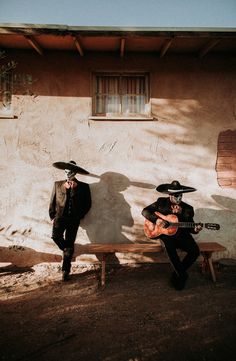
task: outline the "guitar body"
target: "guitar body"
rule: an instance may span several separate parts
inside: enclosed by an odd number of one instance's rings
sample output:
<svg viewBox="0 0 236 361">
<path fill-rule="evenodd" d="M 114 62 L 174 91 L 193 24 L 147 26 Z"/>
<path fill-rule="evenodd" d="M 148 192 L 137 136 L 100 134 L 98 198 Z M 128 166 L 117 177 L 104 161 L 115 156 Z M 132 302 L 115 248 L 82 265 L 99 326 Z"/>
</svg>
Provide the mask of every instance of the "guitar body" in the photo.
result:
<svg viewBox="0 0 236 361">
<path fill-rule="evenodd" d="M 197 225 L 201 225 L 201 227 L 204 227 L 209 230 L 217 230 L 221 229 L 219 224 L 212 223 L 208 223 L 202 224 L 204 223 L 184 222 L 178 222 L 178 217 L 174 214 L 164 215 L 159 212 L 155 212 L 158 218 L 157 219 L 156 224 L 154 224 L 148 220 L 146 218 L 144 225 L 144 231 L 145 235 L 149 238 L 157 238 L 161 235 L 163 234 L 168 236 L 172 236 L 177 233 L 178 228 L 193 228 Z"/>
<path fill-rule="evenodd" d="M 168 223 L 178 223 L 178 218 L 175 214 L 170 214 L 166 216 L 165 215 L 161 215 L 162 218 L 158 218 L 155 224 L 146 219 L 144 225 L 144 231 L 145 235 L 149 238 L 156 238 L 162 234 L 170 236 L 171 236 L 177 233 L 178 227 L 172 225 L 168 226 Z"/>
</svg>

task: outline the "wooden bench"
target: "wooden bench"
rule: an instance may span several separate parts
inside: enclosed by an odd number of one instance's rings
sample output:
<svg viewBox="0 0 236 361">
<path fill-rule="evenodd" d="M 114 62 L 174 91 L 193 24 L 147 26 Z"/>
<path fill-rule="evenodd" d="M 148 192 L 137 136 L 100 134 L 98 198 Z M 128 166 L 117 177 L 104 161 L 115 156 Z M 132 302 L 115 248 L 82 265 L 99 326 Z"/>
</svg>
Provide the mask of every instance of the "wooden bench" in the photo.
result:
<svg viewBox="0 0 236 361">
<path fill-rule="evenodd" d="M 214 267 L 212 261 L 212 254 L 215 252 L 222 252 L 226 250 L 226 248 L 220 244 L 216 242 L 199 242 L 198 244 L 200 251 L 200 252 L 203 257 L 203 261 L 201 266 L 203 272 L 206 272 L 207 268 L 208 268 L 211 274 L 213 282 L 216 282 L 216 277 Z"/>
<path fill-rule="evenodd" d="M 108 255 L 116 253 L 157 253 L 163 250 L 161 243 L 155 243 L 157 244 L 149 243 L 145 243 L 141 244 L 93 244 L 81 245 L 77 246 L 76 250 L 76 254 L 102 254 L 101 269 L 101 285 L 105 287 L 106 275 L 106 259 Z M 200 252 L 203 257 L 203 261 L 201 267 L 203 272 L 208 270 L 210 271 L 213 282 L 216 282 L 216 277 L 212 261 L 212 254 L 215 252 L 221 252 L 225 250 L 225 247 L 215 242 L 200 242 L 198 243 L 200 250 Z"/>
</svg>

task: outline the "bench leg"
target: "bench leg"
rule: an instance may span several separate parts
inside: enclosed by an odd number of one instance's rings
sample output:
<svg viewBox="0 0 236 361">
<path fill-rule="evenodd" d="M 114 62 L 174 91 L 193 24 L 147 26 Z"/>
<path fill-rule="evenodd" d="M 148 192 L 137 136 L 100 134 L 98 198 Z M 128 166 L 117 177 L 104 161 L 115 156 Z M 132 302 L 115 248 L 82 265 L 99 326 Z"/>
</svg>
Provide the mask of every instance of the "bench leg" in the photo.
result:
<svg viewBox="0 0 236 361">
<path fill-rule="evenodd" d="M 202 252 L 202 255 L 204 259 L 203 262 L 202 267 L 202 271 L 205 272 L 207 267 L 208 267 L 211 274 L 211 275 L 213 282 L 216 282 L 216 277 L 215 272 L 212 261 L 212 252 Z"/>
<path fill-rule="evenodd" d="M 102 255 L 102 263 L 101 278 L 101 286 L 103 287 L 105 286 L 106 270 L 106 255 L 104 252 Z"/>
</svg>

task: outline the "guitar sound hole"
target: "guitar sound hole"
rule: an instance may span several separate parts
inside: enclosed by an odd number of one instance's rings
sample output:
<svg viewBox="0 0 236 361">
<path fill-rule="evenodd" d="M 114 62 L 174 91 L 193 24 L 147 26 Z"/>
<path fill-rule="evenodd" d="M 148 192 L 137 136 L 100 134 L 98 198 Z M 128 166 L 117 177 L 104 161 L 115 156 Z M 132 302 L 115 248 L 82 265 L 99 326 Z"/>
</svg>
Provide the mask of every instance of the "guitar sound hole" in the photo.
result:
<svg viewBox="0 0 236 361">
<path fill-rule="evenodd" d="M 170 223 L 168 221 L 164 221 L 163 224 L 163 228 L 167 229 L 169 227 Z"/>
</svg>

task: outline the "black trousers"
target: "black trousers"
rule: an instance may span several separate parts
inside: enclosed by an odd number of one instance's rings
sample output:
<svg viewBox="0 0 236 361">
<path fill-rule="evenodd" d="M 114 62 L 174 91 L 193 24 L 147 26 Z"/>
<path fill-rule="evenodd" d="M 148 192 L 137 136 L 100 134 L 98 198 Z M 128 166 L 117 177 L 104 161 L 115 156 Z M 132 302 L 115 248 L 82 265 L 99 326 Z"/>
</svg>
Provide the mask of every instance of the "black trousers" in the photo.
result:
<svg viewBox="0 0 236 361">
<path fill-rule="evenodd" d="M 190 233 L 186 232 L 180 232 L 173 236 L 160 235 L 160 237 L 164 244 L 169 258 L 171 263 L 174 268 L 175 272 L 180 276 L 186 275 L 186 272 L 196 260 L 200 253 L 199 248 L 197 244 Z M 177 248 L 186 252 L 185 257 L 181 261 L 177 252 Z"/>
<path fill-rule="evenodd" d="M 74 250 L 74 245 L 76 237 L 80 222 L 79 218 L 67 217 L 56 217 L 53 222 L 52 235 L 52 239 L 63 252 L 63 259 L 62 270 L 69 273 L 71 268 L 71 261 L 73 256 Z"/>
</svg>

